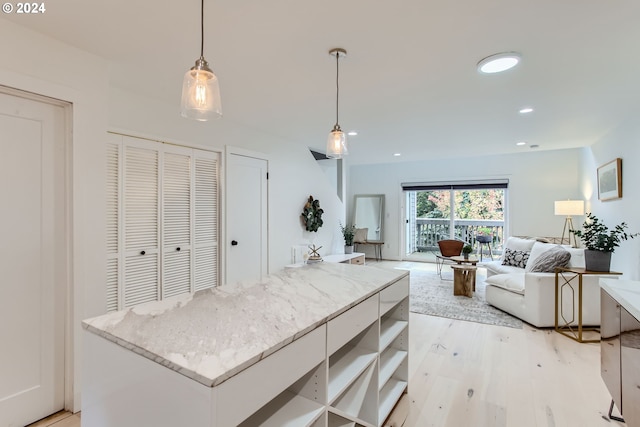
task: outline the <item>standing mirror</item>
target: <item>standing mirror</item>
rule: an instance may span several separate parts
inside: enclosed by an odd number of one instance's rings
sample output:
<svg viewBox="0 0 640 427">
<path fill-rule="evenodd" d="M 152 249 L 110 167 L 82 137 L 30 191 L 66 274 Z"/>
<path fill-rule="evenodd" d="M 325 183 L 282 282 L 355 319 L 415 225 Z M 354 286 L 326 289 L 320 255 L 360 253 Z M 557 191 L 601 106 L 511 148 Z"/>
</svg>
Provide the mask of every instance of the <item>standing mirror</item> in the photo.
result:
<svg viewBox="0 0 640 427">
<path fill-rule="evenodd" d="M 354 195 L 354 225 L 358 228 L 368 228 L 367 241 L 383 241 L 384 198 L 384 194 L 376 194 L 372 195 Z"/>
</svg>

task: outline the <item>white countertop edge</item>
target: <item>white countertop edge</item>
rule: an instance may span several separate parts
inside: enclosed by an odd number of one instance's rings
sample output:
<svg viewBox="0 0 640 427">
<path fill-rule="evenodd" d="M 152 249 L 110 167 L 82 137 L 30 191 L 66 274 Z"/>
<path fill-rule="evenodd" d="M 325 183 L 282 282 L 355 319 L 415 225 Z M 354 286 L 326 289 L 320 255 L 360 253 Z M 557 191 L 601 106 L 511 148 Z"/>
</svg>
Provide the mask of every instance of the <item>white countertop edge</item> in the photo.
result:
<svg viewBox="0 0 640 427">
<path fill-rule="evenodd" d="M 636 281 L 620 279 L 600 279 L 600 286 L 624 308 L 637 319 L 640 319 L 640 281 Z"/>
<path fill-rule="evenodd" d="M 381 285 L 376 289 L 363 295 L 317 321 L 307 326 L 290 336 L 260 353 L 224 371 L 212 376 L 207 376 L 200 373 L 195 369 L 191 369 L 170 360 L 149 350 L 121 338 L 91 324 L 95 318 L 82 321 L 82 327 L 87 330 L 133 352 L 164 366 L 208 387 L 214 387 L 234 376 L 289 344 L 350 309 L 368 298 L 409 275 L 409 271 L 396 269 L 395 273 L 404 273 L 398 275 L 393 279 Z M 180 296 L 189 300 L 192 296 Z M 362 268 L 360 265 L 353 268 Z"/>
</svg>

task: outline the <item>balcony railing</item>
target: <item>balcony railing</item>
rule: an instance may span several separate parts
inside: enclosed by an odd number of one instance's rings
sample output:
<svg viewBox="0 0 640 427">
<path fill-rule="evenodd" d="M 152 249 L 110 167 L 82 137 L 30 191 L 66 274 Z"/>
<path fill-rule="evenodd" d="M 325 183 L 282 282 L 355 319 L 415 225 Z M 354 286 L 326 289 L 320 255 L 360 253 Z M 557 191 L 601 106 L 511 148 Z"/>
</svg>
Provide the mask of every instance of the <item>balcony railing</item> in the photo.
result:
<svg viewBox="0 0 640 427">
<path fill-rule="evenodd" d="M 454 238 L 463 241 L 477 249 L 477 245 L 476 236 L 479 228 L 487 228 L 491 229 L 492 239 L 490 243 L 493 253 L 500 253 L 502 250 L 504 231 L 504 221 L 498 220 L 454 220 Z M 439 250 L 437 242 L 443 239 L 450 239 L 450 220 L 437 218 L 416 218 L 416 250 L 420 252 Z"/>
</svg>

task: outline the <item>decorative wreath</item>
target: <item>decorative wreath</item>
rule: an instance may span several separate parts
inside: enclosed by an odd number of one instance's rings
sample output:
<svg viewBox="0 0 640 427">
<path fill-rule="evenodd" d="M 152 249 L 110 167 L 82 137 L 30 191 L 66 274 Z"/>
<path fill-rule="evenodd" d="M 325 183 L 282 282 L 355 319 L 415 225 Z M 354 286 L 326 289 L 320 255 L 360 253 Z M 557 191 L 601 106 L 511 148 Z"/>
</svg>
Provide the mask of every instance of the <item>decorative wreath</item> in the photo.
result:
<svg viewBox="0 0 640 427">
<path fill-rule="evenodd" d="M 314 200 L 313 196 L 309 196 L 308 200 L 305 205 L 303 211 L 301 215 L 305 225 L 307 231 L 317 232 L 319 228 L 323 225 L 322 215 L 324 211 L 320 208 L 320 204 L 319 200 Z"/>
</svg>

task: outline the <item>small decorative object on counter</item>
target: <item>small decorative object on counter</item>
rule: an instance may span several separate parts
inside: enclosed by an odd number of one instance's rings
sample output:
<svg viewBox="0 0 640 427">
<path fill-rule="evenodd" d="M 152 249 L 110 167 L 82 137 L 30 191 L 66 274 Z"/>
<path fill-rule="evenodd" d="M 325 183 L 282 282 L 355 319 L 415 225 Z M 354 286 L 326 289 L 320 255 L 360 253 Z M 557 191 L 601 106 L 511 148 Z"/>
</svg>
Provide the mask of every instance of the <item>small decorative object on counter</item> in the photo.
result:
<svg viewBox="0 0 640 427">
<path fill-rule="evenodd" d="M 583 230 L 571 230 L 569 231 L 579 238 L 585 246 L 585 268 L 590 271 L 608 272 L 610 269 L 611 256 L 621 241 L 630 239 L 640 235 L 640 233 L 629 234 L 625 231 L 628 227 L 627 223 L 623 222 L 616 226 L 611 230 L 605 225 L 594 215 L 587 213 L 587 218 L 583 224 Z"/>
<path fill-rule="evenodd" d="M 320 256 L 318 252 L 322 247 L 322 246 L 316 248 L 315 244 L 310 246 L 309 245 L 310 253 L 309 251 L 309 256 L 306 262 L 309 264 L 314 263 L 321 262 L 323 261 L 321 256 Z"/>
<path fill-rule="evenodd" d="M 303 211 L 301 215 L 307 231 L 313 232 L 317 232 L 319 228 L 323 225 L 322 215 L 324 211 L 320 208 L 320 204 L 319 200 L 314 200 L 313 196 L 310 195 L 304 207 Z"/>
</svg>

